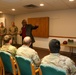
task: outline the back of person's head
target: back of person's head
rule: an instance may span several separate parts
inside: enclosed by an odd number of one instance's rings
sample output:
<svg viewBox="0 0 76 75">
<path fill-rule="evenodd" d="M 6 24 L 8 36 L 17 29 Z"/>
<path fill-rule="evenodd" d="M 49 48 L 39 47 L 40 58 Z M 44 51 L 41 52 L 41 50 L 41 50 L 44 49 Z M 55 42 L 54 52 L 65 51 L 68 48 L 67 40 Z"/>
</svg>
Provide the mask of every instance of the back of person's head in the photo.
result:
<svg viewBox="0 0 76 75">
<path fill-rule="evenodd" d="M 23 40 L 23 44 L 29 46 L 31 45 L 31 38 L 28 36 L 26 36 Z"/>
<path fill-rule="evenodd" d="M 5 35 L 3 39 L 4 43 L 10 43 L 8 42 L 12 39 L 11 35 Z"/>
<path fill-rule="evenodd" d="M 49 48 L 52 54 L 53 53 L 59 53 L 60 51 L 60 41 L 56 39 L 52 39 L 49 43 Z"/>
</svg>

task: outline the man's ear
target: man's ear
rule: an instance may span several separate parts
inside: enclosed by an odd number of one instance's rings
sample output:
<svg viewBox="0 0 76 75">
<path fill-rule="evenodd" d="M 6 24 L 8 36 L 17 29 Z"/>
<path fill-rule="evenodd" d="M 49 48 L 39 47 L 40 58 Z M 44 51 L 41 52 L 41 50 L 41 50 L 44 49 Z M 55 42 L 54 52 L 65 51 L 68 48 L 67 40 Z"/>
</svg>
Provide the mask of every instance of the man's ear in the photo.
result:
<svg viewBox="0 0 76 75">
<path fill-rule="evenodd" d="M 31 42 L 30 41 L 29 46 L 31 46 Z"/>
</svg>

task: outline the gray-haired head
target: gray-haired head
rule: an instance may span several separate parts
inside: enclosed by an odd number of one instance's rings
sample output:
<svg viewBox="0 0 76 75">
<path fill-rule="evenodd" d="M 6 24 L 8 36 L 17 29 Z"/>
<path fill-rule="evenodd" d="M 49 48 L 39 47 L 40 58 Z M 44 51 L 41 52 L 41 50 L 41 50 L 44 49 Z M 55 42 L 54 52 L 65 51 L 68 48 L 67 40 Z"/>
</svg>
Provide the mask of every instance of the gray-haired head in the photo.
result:
<svg viewBox="0 0 76 75">
<path fill-rule="evenodd" d="M 12 39 L 11 35 L 5 35 L 3 39 L 4 43 L 10 43 L 8 42 Z"/>
<path fill-rule="evenodd" d="M 31 38 L 28 36 L 26 36 L 23 40 L 23 44 L 26 45 L 30 46 L 31 44 Z"/>
</svg>

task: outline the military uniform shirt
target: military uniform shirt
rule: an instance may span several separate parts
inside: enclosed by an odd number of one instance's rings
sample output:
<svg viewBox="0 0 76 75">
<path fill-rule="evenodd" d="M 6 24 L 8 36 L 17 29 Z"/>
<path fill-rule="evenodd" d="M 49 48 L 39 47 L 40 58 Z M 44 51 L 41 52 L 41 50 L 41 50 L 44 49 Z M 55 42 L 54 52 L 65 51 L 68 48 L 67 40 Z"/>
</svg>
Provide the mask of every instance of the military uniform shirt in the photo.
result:
<svg viewBox="0 0 76 75">
<path fill-rule="evenodd" d="M 7 45 L 3 45 L 0 50 L 9 52 L 10 53 L 14 56 L 16 55 L 17 48 L 15 46 L 9 45 L 5 44 Z"/>
<path fill-rule="evenodd" d="M 60 67 L 65 70 L 66 70 L 66 72 L 67 74 L 65 75 L 76 75 L 76 70 L 75 63 L 68 57 L 61 55 L 57 53 L 50 53 L 50 54 L 44 57 L 41 62 L 43 64 L 56 65 L 54 66 Z"/>
<path fill-rule="evenodd" d="M 7 33 L 7 29 L 4 27 L 0 27 L 0 33 L 1 35 L 5 35 Z"/>
<path fill-rule="evenodd" d="M 2 41 L 4 36 L 7 32 L 7 29 L 4 27 L 0 27 L 0 48 L 2 45 Z"/>
<path fill-rule="evenodd" d="M 17 35 L 18 29 L 16 26 L 14 27 L 11 26 L 9 29 L 9 33 L 12 34 L 13 34 Z"/>
<path fill-rule="evenodd" d="M 31 61 L 35 66 L 35 68 L 39 66 L 40 60 L 40 59 L 37 52 L 33 49 L 27 46 L 22 45 L 19 49 L 18 47 L 17 54 L 17 55 L 22 56 L 26 58 L 29 58 Z"/>
</svg>

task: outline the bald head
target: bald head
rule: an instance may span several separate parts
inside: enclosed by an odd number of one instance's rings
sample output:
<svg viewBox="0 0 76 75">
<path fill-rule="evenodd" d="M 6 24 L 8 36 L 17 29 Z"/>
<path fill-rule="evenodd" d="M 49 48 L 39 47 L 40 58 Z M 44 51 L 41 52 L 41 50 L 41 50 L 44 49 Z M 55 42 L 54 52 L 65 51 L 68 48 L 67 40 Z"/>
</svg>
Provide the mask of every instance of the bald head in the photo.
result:
<svg viewBox="0 0 76 75">
<path fill-rule="evenodd" d="M 31 38 L 28 36 L 26 36 L 23 40 L 23 44 L 30 46 L 31 44 Z"/>
</svg>

